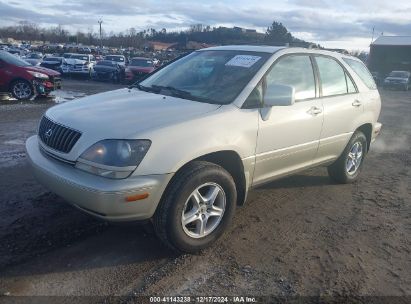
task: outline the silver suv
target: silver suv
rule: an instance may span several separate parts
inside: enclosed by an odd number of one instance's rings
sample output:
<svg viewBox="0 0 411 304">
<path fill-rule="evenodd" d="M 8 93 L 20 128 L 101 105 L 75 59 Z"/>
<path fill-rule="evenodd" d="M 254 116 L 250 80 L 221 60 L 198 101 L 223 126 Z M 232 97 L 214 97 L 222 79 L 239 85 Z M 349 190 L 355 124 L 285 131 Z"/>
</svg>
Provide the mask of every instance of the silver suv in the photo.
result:
<svg viewBox="0 0 411 304">
<path fill-rule="evenodd" d="M 35 175 L 40 182 L 78 208 L 97 217 L 112 221 L 130 221 L 151 219 L 158 235 L 170 248 L 182 252 L 195 252 L 208 246 L 221 236 L 232 220 L 236 207 L 244 204 L 249 190 L 266 182 L 316 166 L 327 166 L 330 177 L 339 183 L 350 183 L 357 179 L 370 146 L 380 131 L 382 125 L 377 122 L 381 106 L 380 97 L 372 77 L 362 62 L 355 58 L 331 52 L 294 48 L 284 48 L 264 46 L 226 46 L 205 49 L 194 52 L 158 70 L 142 81 L 130 87 L 87 97 L 53 107 L 42 117 L 37 134 L 27 140 L 26 147 Z"/>
</svg>

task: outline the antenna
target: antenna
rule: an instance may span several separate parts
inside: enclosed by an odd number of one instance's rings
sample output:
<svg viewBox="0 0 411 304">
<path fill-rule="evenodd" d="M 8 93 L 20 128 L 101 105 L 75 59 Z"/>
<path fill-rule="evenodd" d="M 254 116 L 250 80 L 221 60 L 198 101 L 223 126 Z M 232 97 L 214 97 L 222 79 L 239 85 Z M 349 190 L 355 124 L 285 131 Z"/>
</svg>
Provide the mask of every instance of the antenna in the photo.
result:
<svg viewBox="0 0 411 304">
<path fill-rule="evenodd" d="M 374 39 L 375 28 L 373 25 L 372 31 L 372 35 L 371 44 L 373 43 Z"/>
</svg>

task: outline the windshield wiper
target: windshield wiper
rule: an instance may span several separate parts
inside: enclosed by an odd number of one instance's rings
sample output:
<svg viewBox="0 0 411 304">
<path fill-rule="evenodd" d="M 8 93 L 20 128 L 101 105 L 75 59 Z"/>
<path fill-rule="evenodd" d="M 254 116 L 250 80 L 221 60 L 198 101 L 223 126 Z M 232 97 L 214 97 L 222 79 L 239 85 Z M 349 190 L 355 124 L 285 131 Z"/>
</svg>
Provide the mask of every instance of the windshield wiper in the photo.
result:
<svg viewBox="0 0 411 304">
<path fill-rule="evenodd" d="M 153 89 L 150 87 L 142 86 L 141 84 L 137 83 L 131 85 L 127 88 L 129 89 L 136 88 L 142 91 L 150 92 L 154 92 L 157 93 L 157 90 Z"/>
<path fill-rule="evenodd" d="M 150 87 L 156 89 L 158 94 L 164 90 L 171 92 L 172 96 L 180 98 L 185 99 L 202 102 L 211 103 L 215 103 L 213 100 L 206 98 L 193 95 L 191 94 L 193 93 L 183 90 L 170 86 L 151 85 L 153 86 Z"/>
</svg>

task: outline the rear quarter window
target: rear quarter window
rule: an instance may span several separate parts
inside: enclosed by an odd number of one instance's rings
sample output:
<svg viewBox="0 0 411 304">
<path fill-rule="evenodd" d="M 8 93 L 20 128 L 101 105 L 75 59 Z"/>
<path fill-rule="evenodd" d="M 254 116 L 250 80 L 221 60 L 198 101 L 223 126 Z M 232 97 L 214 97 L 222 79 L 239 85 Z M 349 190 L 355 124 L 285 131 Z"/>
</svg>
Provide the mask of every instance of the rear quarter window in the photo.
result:
<svg viewBox="0 0 411 304">
<path fill-rule="evenodd" d="M 360 78 L 368 88 L 373 90 L 378 88 L 377 87 L 373 78 L 371 74 L 367 68 L 362 62 L 355 60 L 347 58 L 343 58 L 344 62 L 348 64 Z"/>
</svg>

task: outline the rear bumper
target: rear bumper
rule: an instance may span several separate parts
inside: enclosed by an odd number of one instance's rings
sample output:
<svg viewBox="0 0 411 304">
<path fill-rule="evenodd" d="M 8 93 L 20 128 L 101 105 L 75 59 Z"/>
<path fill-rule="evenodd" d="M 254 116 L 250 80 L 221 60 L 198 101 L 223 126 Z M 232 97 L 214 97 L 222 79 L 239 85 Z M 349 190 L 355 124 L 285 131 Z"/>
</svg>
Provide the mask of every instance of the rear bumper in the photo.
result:
<svg viewBox="0 0 411 304">
<path fill-rule="evenodd" d="M 377 122 L 373 124 L 372 136 L 371 137 L 371 142 L 374 142 L 376 138 L 380 133 L 382 128 L 382 124 L 378 122 Z"/>
<path fill-rule="evenodd" d="M 40 149 L 37 136 L 36 135 L 29 138 L 26 143 L 26 151 L 36 179 L 50 190 L 65 199 L 66 201 L 80 209 L 94 216 L 111 221 L 131 221 L 148 219 L 152 217 L 155 211 L 165 189 L 173 174 L 142 176 L 132 176 L 128 178 L 119 180 L 109 179 L 87 173 L 77 169 L 73 166 L 54 159 L 45 155 Z M 125 197 L 148 193 L 148 197 L 137 201 L 127 202 Z"/>
</svg>

